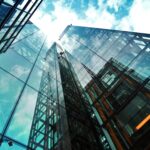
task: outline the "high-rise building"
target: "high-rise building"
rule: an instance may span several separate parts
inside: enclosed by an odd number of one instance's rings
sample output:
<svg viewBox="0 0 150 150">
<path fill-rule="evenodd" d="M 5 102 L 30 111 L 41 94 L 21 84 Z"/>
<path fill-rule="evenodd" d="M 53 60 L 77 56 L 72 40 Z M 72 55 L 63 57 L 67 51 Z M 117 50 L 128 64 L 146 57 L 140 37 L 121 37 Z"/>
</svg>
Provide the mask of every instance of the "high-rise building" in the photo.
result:
<svg viewBox="0 0 150 150">
<path fill-rule="evenodd" d="M 149 101 L 150 97 L 150 49 L 149 45 L 150 39 L 150 34 L 145 34 L 110 30 L 72 26 L 66 29 L 66 33 L 62 34 L 61 41 L 62 47 L 71 54 L 70 56 L 70 60 L 72 64 L 80 82 L 85 89 L 89 97 L 89 101 L 95 115 L 95 117 L 98 121 L 101 129 L 101 143 L 103 143 L 104 149 L 148 149 L 150 148 L 149 142 L 150 132 L 150 105 Z"/>
<path fill-rule="evenodd" d="M 11 45 L 18 35 L 25 25 L 25 24 L 29 22 L 29 20 L 33 14 L 36 10 L 43 0 L 27 0 L 29 1 L 21 0 L 0 0 L 0 53 L 7 51 L 8 47 Z"/>
<path fill-rule="evenodd" d="M 87 150 L 97 150 L 101 149 L 108 150 L 122 150 L 126 149 L 133 150 L 133 149 L 146 150 L 150 148 L 149 140 L 150 136 L 150 43 L 150 35 L 148 34 L 93 28 L 73 26 L 68 26 L 61 35 L 59 41 L 51 45 L 31 22 L 25 28 L 11 46 L 7 52 L 0 55 L 0 136 L 1 148 L 7 150 L 11 145 L 11 149 L 18 150 L 28 149 L 29 150 Z M 31 27 L 35 32 L 25 35 L 26 31 L 31 30 Z"/>
</svg>

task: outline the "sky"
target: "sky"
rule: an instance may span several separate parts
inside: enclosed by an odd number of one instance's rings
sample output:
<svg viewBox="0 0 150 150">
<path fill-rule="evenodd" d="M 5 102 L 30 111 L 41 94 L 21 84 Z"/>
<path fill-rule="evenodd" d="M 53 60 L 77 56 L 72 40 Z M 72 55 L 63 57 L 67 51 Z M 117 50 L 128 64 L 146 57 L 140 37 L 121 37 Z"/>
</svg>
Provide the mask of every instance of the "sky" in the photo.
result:
<svg viewBox="0 0 150 150">
<path fill-rule="evenodd" d="M 67 25 L 71 24 L 76 25 L 82 26 L 86 26 L 102 28 L 130 31 L 148 33 L 150 33 L 150 21 L 147 16 L 150 16 L 150 1 L 148 0 L 44 0 L 44 1 L 40 7 L 33 16 L 31 20 L 41 29 L 47 34 L 49 35 L 49 39 L 54 41 L 58 39 L 58 37 Z"/>
</svg>

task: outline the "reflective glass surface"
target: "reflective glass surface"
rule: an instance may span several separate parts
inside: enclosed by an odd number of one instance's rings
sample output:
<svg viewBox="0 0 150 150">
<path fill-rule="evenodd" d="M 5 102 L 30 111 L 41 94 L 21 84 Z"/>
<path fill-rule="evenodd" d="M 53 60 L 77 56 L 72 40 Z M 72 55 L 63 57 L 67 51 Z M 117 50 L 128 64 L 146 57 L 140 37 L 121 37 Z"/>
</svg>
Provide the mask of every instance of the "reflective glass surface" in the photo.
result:
<svg viewBox="0 0 150 150">
<path fill-rule="evenodd" d="M 19 1 L 13 0 L 4 0 L 0 2 L 0 31 L 0 53 L 6 51 L 10 45 L 11 45 L 14 40 L 13 37 L 17 37 L 17 36 L 20 32 L 26 23 L 32 26 L 32 24 L 29 20 L 29 19 L 32 15 L 41 2 L 41 0 L 36 0 L 38 1 L 32 0 L 31 1 L 25 0 L 17 0 Z M 1 45 L 2 42 L 7 40 L 7 42 L 5 44 Z M 32 27 L 32 29 L 36 29 L 36 27 Z M 30 34 L 34 32 L 34 30 L 32 30 Z"/>
<path fill-rule="evenodd" d="M 37 99 L 38 93 L 32 89 L 28 87 L 26 87 L 23 93 L 18 106 L 16 110 L 15 114 L 12 119 L 11 123 L 7 132 L 6 135 L 10 137 L 15 139 L 16 140 L 20 141 L 25 144 L 27 145 L 29 136 L 32 123 L 33 115 L 34 115 L 34 111 Z M 15 134 L 15 138 L 14 136 Z"/>
<path fill-rule="evenodd" d="M 15 102 L 16 102 L 20 92 L 21 92 L 22 86 L 23 88 L 23 83 L 22 83 L 12 76 L 8 74 L 2 70 L 0 68 L 0 121 L 1 119 L 0 124 L 0 131 L 2 132 L 3 129 L 8 118 L 11 113 L 13 106 L 14 108 Z"/>
<path fill-rule="evenodd" d="M 108 150 L 123 149 L 131 149 L 133 145 L 136 149 L 144 145 L 147 146 L 149 142 L 148 138 L 150 127 L 150 102 L 150 59 L 149 34 L 136 33 L 74 26 L 70 26 L 58 43 L 48 43 L 44 36 L 32 23 L 28 22 L 28 24 L 12 44 L 8 51 L 0 55 L 0 130 L 2 140 L 3 138 L 2 148 L 7 150 L 8 144 L 13 143 L 12 149 L 23 149 L 29 147 L 33 149 L 52 149 L 71 150 L 71 146 L 76 146 L 77 150 L 83 143 L 85 150 L 89 150 L 90 146 L 96 150 L 100 148 L 96 146 L 98 140 L 103 148 Z M 81 143 L 76 145 L 75 144 L 79 137 L 83 137 Z M 26 1 L 18 7 L 22 7 Z M 90 143 L 88 146 L 84 143 Z M 20 144 L 19 148 L 16 144 Z M 76 139 L 73 144 L 73 139 Z"/>
<path fill-rule="evenodd" d="M 132 140 L 135 142 L 140 141 L 148 145 L 148 142 L 144 136 L 149 130 L 149 117 L 150 113 L 149 102 L 150 98 L 149 95 L 150 69 L 149 40 L 150 34 L 144 34 L 101 29 L 75 26 L 69 26 L 65 33 L 61 38 L 61 44 L 63 48 L 66 52 L 68 59 L 72 66 L 76 74 L 77 78 L 82 86 L 86 91 L 88 95 L 87 97 L 91 105 L 92 103 L 93 110 L 97 119 L 100 124 L 104 124 L 106 129 L 101 136 L 101 142 L 106 145 L 108 144 L 113 150 L 114 148 L 119 149 L 123 149 L 131 146 Z M 142 148 L 139 142 L 138 146 Z M 103 141 L 107 141 L 106 143 Z"/>
</svg>

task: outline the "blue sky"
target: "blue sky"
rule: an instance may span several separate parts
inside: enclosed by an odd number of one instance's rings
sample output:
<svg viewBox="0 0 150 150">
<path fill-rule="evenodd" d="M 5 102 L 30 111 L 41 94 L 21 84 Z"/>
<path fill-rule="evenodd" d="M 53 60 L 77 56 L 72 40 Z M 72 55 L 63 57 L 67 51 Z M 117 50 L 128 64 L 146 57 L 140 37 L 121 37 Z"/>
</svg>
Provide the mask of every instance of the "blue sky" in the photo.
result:
<svg viewBox="0 0 150 150">
<path fill-rule="evenodd" d="M 54 40 L 58 39 L 58 35 L 63 31 L 65 27 L 69 24 L 84 26 L 88 26 L 102 28 L 115 29 L 122 30 L 139 32 L 150 33 L 150 22 L 148 18 L 149 15 L 150 17 L 150 1 L 148 0 L 44 0 L 43 4 L 42 4 L 38 10 L 34 15 L 31 20 L 42 29 L 45 33 L 49 34 L 50 39 Z"/>
</svg>

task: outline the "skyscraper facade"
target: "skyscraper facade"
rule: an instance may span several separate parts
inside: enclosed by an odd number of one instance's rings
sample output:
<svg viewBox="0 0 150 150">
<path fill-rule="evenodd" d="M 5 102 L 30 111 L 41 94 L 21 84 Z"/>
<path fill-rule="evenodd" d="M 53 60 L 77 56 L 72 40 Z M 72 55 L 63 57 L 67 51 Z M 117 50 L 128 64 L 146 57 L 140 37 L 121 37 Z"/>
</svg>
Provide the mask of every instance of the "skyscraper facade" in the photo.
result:
<svg viewBox="0 0 150 150">
<path fill-rule="evenodd" d="M 61 35 L 59 41 L 51 45 L 40 31 L 31 22 L 21 33 L 6 53 L 0 55 L 0 90 L 0 117 L 1 121 L 0 132 L 0 140 L 2 149 L 17 149 L 21 150 L 25 149 L 53 150 L 97 150 L 101 149 L 108 150 L 115 150 L 133 149 L 148 150 L 150 147 L 149 143 L 150 133 L 150 64 L 150 35 L 146 34 L 94 28 L 72 26 L 68 26 Z M 28 30 L 34 31 L 33 33 L 25 34 Z"/>
<path fill-rule="evenodd" d="M 29 20 L 40 4 L 41 4 L 42 0 L 27 0 L 29 1 L 21 0 L 0 0 L 0 53 L 4 53 L 13 42 L 16 38 L 25 25 Z"/>
<path fill-rule="evenodd" d="M 148 34 L 144 34 L 101 29 L 81 27 L 72 26 L 67 28 L 66 32 L 60 36 L 62 47 L 71 54 L 70 60 L 78 77 L 80 82 L 84 88 L 89 97 L 90 104 L 94 111 L 95 117 L 98 121 L 101 128 L 101 143 L 103 143 L 104 149 L 109 147 L 112 149 L 149 149 L 149 138 L 150 122 L 149 118 L 150 112 L 149 98 L 150 90 L 149 92 L 150 76 L 150 47 L 149 49 L 150 35 Z"/>
<path fill-rule="evenodd" d="M 19 35 L 10 47 L 7 52 L 1 54 L 0 57 L 0 134 L 1 132 L 0 139 L 1 145 L 0 149 L 7 150 L 9 149 L 9 144 L 10 146 L 13 140 L 13 147 L 10 148 L 16 150 L 23 149 L 27 149 L 28 137 L 30 133 L 30 128 L 32 123 L 32 119 L 34 111 L 35 103 L 37 99 L 38 90 L 38 86 L 40 82 L 43 66 L 45 54 L 48 49 L 45 42 L 45 38 L 46 38 L 44 34 L 40 32 L 38 28 L 30 22 L 30 23 L 26 25 Z M 20 104 L 20 100 L 22 101 Z"/>
</svg>

